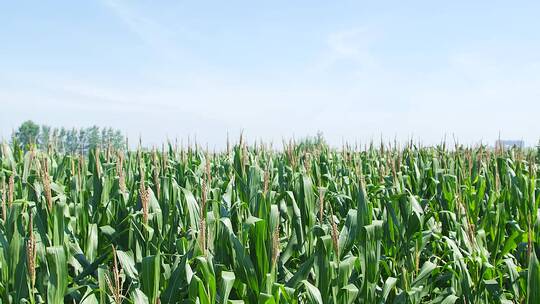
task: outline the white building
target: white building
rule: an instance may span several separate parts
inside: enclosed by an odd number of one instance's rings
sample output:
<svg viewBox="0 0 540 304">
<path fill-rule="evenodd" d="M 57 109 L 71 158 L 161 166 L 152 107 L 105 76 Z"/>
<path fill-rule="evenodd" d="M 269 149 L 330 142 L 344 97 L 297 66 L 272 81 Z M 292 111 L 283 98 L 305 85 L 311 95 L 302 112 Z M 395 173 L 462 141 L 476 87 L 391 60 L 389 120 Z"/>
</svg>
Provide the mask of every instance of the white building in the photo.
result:
<svg viewBox="0 0 540 304">
<path fill-rule="evenodd" d="M 524 141 L 522 140 L 497 140 L 495 144 L 495 147 L 498 148 L 508 149 L 509 148 L 523 148 L 524 146 Z"/>
</svg>

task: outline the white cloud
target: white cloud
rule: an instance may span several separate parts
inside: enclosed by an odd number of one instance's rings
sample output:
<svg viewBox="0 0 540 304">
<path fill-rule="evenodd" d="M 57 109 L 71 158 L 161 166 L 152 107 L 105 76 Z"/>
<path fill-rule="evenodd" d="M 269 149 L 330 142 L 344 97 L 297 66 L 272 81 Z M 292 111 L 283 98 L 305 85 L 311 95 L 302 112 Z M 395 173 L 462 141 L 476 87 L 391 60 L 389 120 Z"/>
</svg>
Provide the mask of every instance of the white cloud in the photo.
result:
<svg viewBox="0 0 540 304">
<path fill-rule="evenodd" d="M 174 26 L 169 26 L 161 21 L 157 21 L 148 14 L 135 7 L 133 2 L 129 2 L 121 0 L 102 0 L 106 7 L 124 23 L 130 31 L 136 35 L 148 46 L 162 56 L 165 56 L 169 60 L 179 61 L 186 58 L 187 52 L 184 48 L 180 47 L 179 40 L 188 40 L 195 41 L 204 38 L 200 34 L 190 29 L 185 28 L 175 22 Z"/>
<path fill-rule="evenodd" d="M 39 122 L 59 126 L 100 124 L 125 129 L 134 143 L 141 134 L 145 143 L 158 144 L 166 138 L 197 136 L 202 143 L 223 147 L 227 131 L 233 136 L 243 128 L 250 139 L 261 138 L 280 144 L 282 137 L 302 136 L 322 130 L 333 145 L 340 146 L 342 140 L 366 142 L 378 138 L 405 140 L 413 135 L 427 144 L 438 143 L 446 135 L 455 134 L 462 142 L 473 143 L 483 140 L 490 143 L 501 133 L 504 138 L 523 138 L 530 144 L 535 143 L 540 132 L 535 115 L 540 112 L 540 89 L 539 62 L 504 56 L 489 49 L 476 46 L 441 55 L 436 67 L 427 66 L 421 61 L 417 70 L 406 66 L 394 66 L 385 61 L 386 57 L 376 52 L 381 32 L 369 27 L 359 27 L 330 34 L 324 40 L 326 47 L 314 69 L 286 71 L 287 79 L 270 80 L 222 71 L 173 71 L 165 75 L 153 75 L 151 84 L 139 79 L 119 79 L 107 83 L 71 75 L 59 76 L 49 72 L 39 75 L 27 73 L 4 75 L 14 83 L 13 87 L 0 86 L 0 102 L 9 106 L 11 115 L 0 114 L 0 127 L 5 135 L 22 120 L 30 118 Z M 134 33 L 156 51 L 176 57 L 177 46 L 168 39 L 173 33 L 167 27 L 119 1 L 107 0 L 109 6 Z"/>
<path fill-rule="evenodd" d="M 328 34 L 325 42 L 326 48 L 312 67 L 314 71 L 321 73 L 327 72 L 339 65 L 347 66 L 354 74 L 359 70 L 371 70 L 379 68 L 379 63 L 371 48 L 376 41 L 374 36 L 375 30 L 368 27 L 358 27 L 339 31 Z"/>
<path fill-rule="evenodd" d="M 370 50 L 371 45 L 373 42 L 373 38 L 371 32 L 366 28 L 358 28 L 354 29 L 346 30 L 330 34 L 328 38 L 328 46 L 334 54 L 336 58 L 336 60 L 342 58 L 351 60 L 362 65 L 372 65 L 375 63 L 375 59 Z"/>
</svg>

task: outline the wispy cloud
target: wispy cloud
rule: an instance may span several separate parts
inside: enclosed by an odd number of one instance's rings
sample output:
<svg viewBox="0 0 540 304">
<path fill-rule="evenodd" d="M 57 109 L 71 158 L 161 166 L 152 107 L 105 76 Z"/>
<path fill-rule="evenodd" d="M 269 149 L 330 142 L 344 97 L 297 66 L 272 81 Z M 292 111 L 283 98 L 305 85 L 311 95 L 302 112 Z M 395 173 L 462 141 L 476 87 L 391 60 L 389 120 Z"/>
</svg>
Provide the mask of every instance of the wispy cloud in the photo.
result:
<svg viewBox="0 0 540 304">
<path fill-rule="evenodd" d="M 379 64 L 375 55 L 372 49 L 374 43 L 376 42 L 374 37 L 373 30 L 367 27 L 358 27 L 334 32 L 329 34 L 326 39 L 326 44 L 327 48 L 315 66 L 317 70 L 328 70 L 333 68 L 334 66 L 342 64 L 347 66 L 353 71 L 360 69 L 364 70 L 377 68 Z"/>
<path fill-rule="evenodd" d="M 207 134 L 210 141 L 221 142 L 227 129 L 233 132 L 242 128 L 251 135 L 267 138 L 309 134 L 321 129 L 333 143 L 341 144 L 341 139 L 390 137 L 407 138 L 411 133 L 428 143 L 438 142 L 444 134 L 455 134 L 463 140 L 497 138 L 499 130 L 507 129 L 511 138 L 525 133 L 525 140 L 535 141 L 540 131 L 535 115 L 540 112 L 540 68 L 538 46 L 522 39 L 534 40 L 532 34 L 513 41 L 499 39 L 498 30 L 508 30 L 506 26 L 495 27 L 482 33 L 496 35 L 497 41 L 489 43 L 461 38 L 462 31 L 457 29 L 455 37 L 442 37 L 437 29 L 418 27 L 401 29 L 398 22 L 377 21 L 376 11 L 370 18 L 343 18 L 344 14 L 335 14 L 332 21 L 310 23 L 310 35 L 294 26 L 311 21 L 298 16 L 281 16 L 283 24 L 277 28 L 266 13 L 259 16 L 257 10 L 249 10 L 253 18 L 245 18 L 246 11 L 234 8 L 224 14 L 204 10 L 204 6 L 167 3 L 153 6 L 150 2 L 122 0 L 101 0 L 100 20 L 108 20 L 112 37 L 119 36 L 118 43 L 103 47 L 103 52 L 68 52 L 73 41 L 62 39 L 65 43 L 50 49 L 48 54 L 39 48 L 18 52 L 5 48 L 4 62 L 20 62 L 0 71 L 0 104 L 9 110 L 0 112 L 0 132 L 9 131 L 24 118 L 54 125 L 97 124 L 112 125 L 124 129 L 137 138 L 139 133 L 158 142 L 164 135 Z M 258 33 L 291 39 L 303 34 L 307 38 L 295 41 L 296 52 L 274 52 L 273 47 L 286 49 L 291 41 L 278 39 L 270 44 L 264 43 L 264 36 L 251 40 Z M 119 53 L 134 41 L 140 44 L 124 62 L 113 56 L 107 61 L 102 60 L 109 46 Z M 279 72 L 267 71 L 269 64 L 258 65 L 244 59 L 248 52 L 275 57 L 272 63 Z M 25 57 L 46 58 L 51 54 L 59 55 L 58 66 L 27 63 Z M 418 37 L 432 37 L 434 41 L 410 40 L 406 33 L 412 29 L 424 33 Z M 25 32 L 16 32 L 8 44 L 16 45 Z M 171 17 L 181 15 L 184 7 L 191 9 L 186 20 Z M 85 30 L 94 28 L 95 16 L 89 16 Z M 215 39 L 220 34 L 228 34 L 233 40 Z M 104 64 L 96 69 L 89 59 Z M 252 31 L 243 31 L 245 24 L 253 25 Z M 61 25 L 74 26 L 70 18 Z M 451 22 L 444 27 L 455 28 Z M 130 44 L 125 46 L 127 36 Z"/>
<path fill-rule="evenodd" d="M 182 27 L 177 23 L 172 26 L 157 21 L 146 12 L 143 12 L 135 7 L 132 3 L 120 0 L 102 0 L 105 6 L 123 22 L 131 32 L 138 36 L 141 41 L 158 53 L 163 56 L 167 56 L 168 59 L 173 59 L 178 60 L 186 57 L 186 50 L 181 47 L 178 40 L 182 39 L 191 41 L 195 40 L 202 39 L 201 35 L 192 30 Z"/>
<path fill-rule="evenodd" d="M 374 39 L 371 33 L 367 27 L 361 27 L 363 28 L 358 28 L 341 31 L 330 34 L 328 38 L 328 45 L 337 59 L 346 59 L 351 60 L 361 65 L 367 65 L 371 66 L 375 64 L 376 61 L 374 56 L 370 49 Z"/>
</svg>

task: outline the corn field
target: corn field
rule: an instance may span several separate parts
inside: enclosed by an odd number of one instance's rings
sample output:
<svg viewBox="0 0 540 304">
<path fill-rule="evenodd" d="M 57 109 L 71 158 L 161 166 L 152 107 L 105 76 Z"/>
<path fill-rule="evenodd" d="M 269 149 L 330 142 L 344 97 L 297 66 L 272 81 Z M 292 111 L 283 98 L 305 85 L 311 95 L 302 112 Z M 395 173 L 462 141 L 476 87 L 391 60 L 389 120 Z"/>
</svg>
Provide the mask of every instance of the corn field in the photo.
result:
<svg viewBox="0 0 540 304">
<path fill-rule="evenodd" d="M 495 150 L 485 147 L 420 147 L 411 143 L 403 147 L 388 145 L 333 149 L 324 145 L 288 144 L 280 151 L 260 145 L 248 146 L 242 139 L 219 154 L 196 147 L 178 148 L 171 144 L 157 150 L 118 151 L 108 147 L 92 150 L 86 155 L 58 153 L 53 147 L 47 151 L 25 150 L 2 143 L 0 182 L 0 303 L 306 303 L 540 303 L 540 227 L 537 155 L 533 150 Z"/>
</svg>

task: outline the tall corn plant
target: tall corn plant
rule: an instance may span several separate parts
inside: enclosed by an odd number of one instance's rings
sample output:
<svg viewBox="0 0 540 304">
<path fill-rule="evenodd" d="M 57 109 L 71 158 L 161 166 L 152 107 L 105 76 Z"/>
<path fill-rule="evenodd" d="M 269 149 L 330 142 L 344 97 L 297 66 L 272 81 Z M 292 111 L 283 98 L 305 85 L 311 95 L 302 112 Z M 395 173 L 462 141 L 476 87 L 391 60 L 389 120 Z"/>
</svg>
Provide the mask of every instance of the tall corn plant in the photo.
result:
<svg viewBox="0 0 540 304">
<path fill-rule="evenodd" d="M 539 303 L 540 277 L 538 157 L 534 150 L 493 150 L 486 147 L 419 147 L 411 143 L 403 147 L 371 144 L 362 149 L 353 149 L 347 145 L 338 151 L 319 143 L 286 142 L 282 152 L 260 145 L 248 146 L 242 136 L 237 144 L 231 145 L 223 153 L 211 153 L 193 144 L 181 149 L 170 143 L 160 150 L 115 151 L 110 147 L 92 150 L 86 155 L 58 153 L 53 147 L 48 151 L 26 150 L 3 143 L 0 150 L 0 299 L 3 303 L 378 303 Z"/>
</svg>

